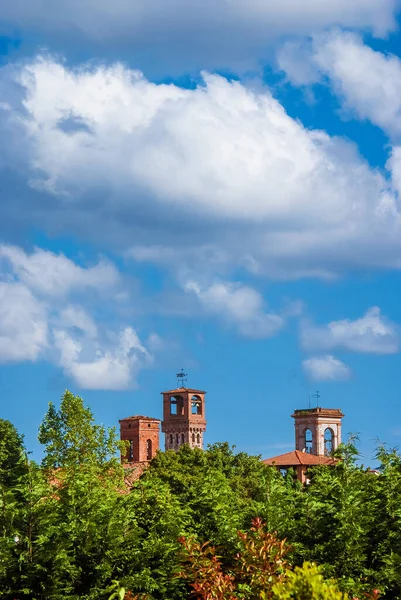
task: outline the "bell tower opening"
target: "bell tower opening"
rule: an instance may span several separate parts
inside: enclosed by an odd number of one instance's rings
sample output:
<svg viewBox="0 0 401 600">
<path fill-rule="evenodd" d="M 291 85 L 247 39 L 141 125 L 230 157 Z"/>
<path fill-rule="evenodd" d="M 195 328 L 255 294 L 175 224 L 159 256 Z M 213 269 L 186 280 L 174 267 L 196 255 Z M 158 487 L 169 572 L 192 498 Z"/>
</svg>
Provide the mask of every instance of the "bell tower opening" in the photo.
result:
<svg viewBox="0 0 401 600">
<path fill-rule="evenodd" d="M 182 415 L 183 413 L 184 404 L 184 400 L 182 396 L 178 395 L 174 396 L 172 396 L 170 400 L 170 414 L 173 415 Z"/>
<path fill-rule="evenodd" d="M 325 429 L 324 436 L 324 452 L 325 456 L 331 456 L 334 450 L 333 446 L 334 438 L 334 434 L 333 430 L 329 427 Z"/>
<path fill-rule="evenodd" d="M 340 409 L 332 409 L 317 407 L 300 410 L 295 410 L 293 416 L 295 423 L 295 444 L 296 450 L 319 456 L 331 456 L 341 443 L 341 429 L 343 414 Z"/>
<path fill-rule="evenodd" d="M 305 442 L 304 446 L 305 452 L 309 453 L 313 453 L 313 436 L 312 431 L 308 428 L 307 428 L 304 435 L 305 437 Z"/>
<path fill-rule="evenodd" d="M 200 397 L 196 395 L 193 395 L 191 399 L 191 414 L 194 415 L 201 415 L 202 413 L 202 401 Z"/>
<path fill-rule="evenodd" d="M 206 392 L 199 390 L 184 387 L 167 391 L 162 393 L 163 397 L 163 413 L 162 430 L 165 434 L 165 450 L 171 449 L 177 451 L 183 444 L 187 444 L 191 447 L 203 448 L 203 435 L 206 429 L 205 410 L 205 396 Z"/>
</svg>

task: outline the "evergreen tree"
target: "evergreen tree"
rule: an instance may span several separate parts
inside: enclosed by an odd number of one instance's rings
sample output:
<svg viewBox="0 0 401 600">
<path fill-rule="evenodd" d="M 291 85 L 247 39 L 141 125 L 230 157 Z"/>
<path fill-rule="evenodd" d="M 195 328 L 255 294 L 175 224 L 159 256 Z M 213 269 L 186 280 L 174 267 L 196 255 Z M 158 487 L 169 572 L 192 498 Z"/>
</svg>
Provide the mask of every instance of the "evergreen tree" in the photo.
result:
<svg viewBox="0 0 401 600">
<path fill-rule="evenodd" d="M 24 456 L 25 451 L 23 443 L 23 436 L 19 434 L 13 424 L 6 420 L 0 419 L 0 485 L 5 486 L 9 488 L 17 484 L 20 477 L 26 469 L 25 465 Z"/>
</svg>

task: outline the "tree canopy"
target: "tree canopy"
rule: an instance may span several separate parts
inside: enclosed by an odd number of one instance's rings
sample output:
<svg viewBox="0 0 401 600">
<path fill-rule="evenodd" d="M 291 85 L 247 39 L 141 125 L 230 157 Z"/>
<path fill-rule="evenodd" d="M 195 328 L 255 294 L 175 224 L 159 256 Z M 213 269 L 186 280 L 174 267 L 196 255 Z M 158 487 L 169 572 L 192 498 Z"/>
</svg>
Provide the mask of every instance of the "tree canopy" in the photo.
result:
<svg viewBox="0 0 401 600">
<path fill-rule="evenodd" d="M 214 444 L 204 451 L 183 446 L 178 452 L 159 452 L 138 480 L 127 486 L 128 474 L 120 464 L 121 445 L 114 430 L 96 424 L 93 414 L 80 397 L 66 391 L 58 408 L 51 403 L 39 429 L 39 439 L 45 450 L 41 465 L 35 463 L 25 451 L 22 437 L 8 421 L 0 421 L 0 591 L 3 599 L 106 599 L 113 595 L 154 600 L 181 600 L 185 598 L 313 598 L 377 597 L 394 599 L 401 598 L 401 458 L 397 451 L 381 445 L 377 452 L 380 474 L 371 472 L 359 464 L 354 440 L 340 448 L 336 467 L 314 467 L 308 486 L 303 486 L 289 473 L 284 477 L 274 468 L 265 465 L 259 457 L 236 451 L 226 443 Z M 285 559 L 278 570 L 278 549 L 285 544 Z M 196 575 L 196 561 L 201 561 L 204 576 Z M 276 575 L 266 583 L 263 573 L 269 570 Z M 259 548 L 263 561 L 256 557 L 255 548 Z"/>
</svg>

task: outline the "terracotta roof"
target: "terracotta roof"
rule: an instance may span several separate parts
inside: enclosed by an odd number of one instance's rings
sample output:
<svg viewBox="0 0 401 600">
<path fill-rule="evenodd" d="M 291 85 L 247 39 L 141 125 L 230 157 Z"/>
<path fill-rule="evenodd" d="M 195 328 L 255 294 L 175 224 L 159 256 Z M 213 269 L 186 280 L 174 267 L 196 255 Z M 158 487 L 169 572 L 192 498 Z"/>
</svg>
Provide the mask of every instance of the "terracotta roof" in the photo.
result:
<svg viewBox="0 0 401 600">
<path fill-rule="evenodd" d="M 160 419 L 156 419 L 156 418 L 139 415 L 134 415 L 136 416 L 131 416 L 120 420 L 119 422 L 129 420 L 139 420 L 156 421 L 160 422 Z"/>
<path fill-rule="evenodd" d="M 331 465 L 336 463 L 336 460 L 330 457 L 316 455 L 296 450 L 281 455 L 263 460 L 264 464 L 270 465 L 290 467 L 290 466 L 307 465 L 311 466 L 324 465 Z"/>
<path fill-rule="evenodd" d="M 188 392 L 196 394 L 201 393 L 199 394 L 203 394 L 207 393 L 205 391 L 182 387 L 182 388 L 175 389 L 162 392 L 162 394 L 166 394 Z"/>
<path fill-rule="evenodd" d="M 135 462 L 127 463 L 123 464 L 124 469 L 125 471 L 124 480 L 126 487 L 128 488 L 121 493 L 128 493 L 133 483 L 139 479 L 147 467 L 148 467 L 149 463 L 148 461 L 144 462 Z"/>
</svg>

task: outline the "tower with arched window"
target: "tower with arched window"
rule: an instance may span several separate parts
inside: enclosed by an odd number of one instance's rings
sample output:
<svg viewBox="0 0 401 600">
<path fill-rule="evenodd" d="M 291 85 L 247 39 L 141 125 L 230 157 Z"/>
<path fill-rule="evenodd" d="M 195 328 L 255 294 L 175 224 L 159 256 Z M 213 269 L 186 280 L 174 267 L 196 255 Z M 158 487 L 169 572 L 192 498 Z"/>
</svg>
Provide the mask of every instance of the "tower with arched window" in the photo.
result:
<svg viewBox="0 0 401 600">
<path fill-rule="evenodd" d="M 203 448 L 203 435 L 206 429 L 205 406 L 205 392 L 198 390 L 186 388 L 181 388 L 163 392 L 163 413 L 162 430 L 165 434 L 165 450 L 169 449 L 178 450 L 183 444 L 187 444 L 191 447 Z"/>
<path fill-rule="evenodd" d="M 119 421 L 120 427 L 120 439 L 124 441 L 128 442 L 126 451 L 122 457 L 124 463 L 146 463 L 153 459 L 159 447 L 159 440 L 160 420 L 150 417 L 138 415 L 126 418 Z"/>
<path fill-rule="evenodd" d="M 317 407 L 313 408 L 300 410 L 295 410 L 292 416 L 295 421 L 295 442 L 296 450 L 319 456 L 331 456 L 341 443 L 341 429 L 342 419 L 344 416 L 340 409 L 329 409 Z"/>
</svg>

